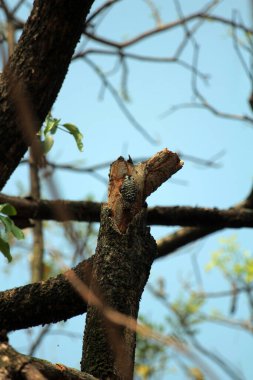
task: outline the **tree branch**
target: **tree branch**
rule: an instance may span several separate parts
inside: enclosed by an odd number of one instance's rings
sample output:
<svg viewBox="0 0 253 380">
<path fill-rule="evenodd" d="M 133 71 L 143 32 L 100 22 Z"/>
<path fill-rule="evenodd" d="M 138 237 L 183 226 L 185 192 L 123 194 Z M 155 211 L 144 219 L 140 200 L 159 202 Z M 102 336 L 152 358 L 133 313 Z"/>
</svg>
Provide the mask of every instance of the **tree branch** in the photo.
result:
<svg viewBox="0 0 253 380">
<path fill-rule="evenodd" d="M 208 208 L 185 206 L 177 206 L 163 207 L 157 206 L 148 209 L 147 218 L 148 224 L 153 225 L 176 226 L 174 225 L 185 226 L 200 227 L 221 229 L 222 228 L 240 228 L 245 227 L 249 228 L 253 227 L 253 211 L 248 208 L 247 209 L 241 206 L 227 209 Z M 12 197 L 0 193 L 0 203 L 10 203 L 17 209 L 17 216 L 12 217 L 19 226 L 19 221 L 23 222 L 27 219 L 64 221 L 71 220 L 87 222 L 99 222 L 100 218 L 99 214 L 101 205 L 97 202 L 85 201 L 79 201 L 57 200 L 53 201 L 45 200 L 41 200 L 37 201 L 18 197 Z"/>
<path fill-rule="evenodd" d="M 107 39 L 97 35 L 91 33 L 87 31 L 84 32 L 85 35 L 95 41 L 105 45 L 119 49 L 127 48 L 150 37 L 165 31 L 167 31 L 183 25 L 197 19 L 203 19 L 209 21 L 215 21 L 234 28 L 237 28 L 249 34 L 253 35 L 253 30 L 247 27 L 243 24 L 239 22 L 218 16 L 212 15 L 208 13 L 210 6 L 206 6 L 202 11 L 196 12 L 172 22 L 164 24 L 144 32 L 124 42 L 117 42 L 113 40 Z"/>
<path fill-rule="evenodd" d="M 36 326 L 41 324 L 54 323 L 59 321 L 68 319 L 79 314 L 86 312 L 87 308 L 86 304 L 82 299 L 75 291 L 63 273 L 54 278 L 51 278 L 46 281 L 31 284 L 5 291 L 0 292 L 0 329 L 4 329 L 10 331 Z M 75 273 L 85 284 L 89 285 L 93 259 L 89 259 L 76 266 L 73 270 Z"/>
<path fill-rule="evenodd" d="M 214 227 L 216 226 L 208 228 L 196 227 L 186 227 L 179 230 L 174 233 L 167 236 L 157 241 L 158 249 L 158 254 L 157 258 L 165 256 L 184 246 L 185 245 L 195 241 L 200 238 L 204 237 L 221 229 L 220 227 Z M 234 210 L 247 209 L 253 209 L 253 187 L 246 199 L 234 206 Z"/>
<path fill-rule="evenodd" d="M 65 277 L 61 274 L 55 278 L 51 278 L 45 282 L 32 284 L 0 293 L 0 326 L 10 331 L 34 326 L 47 323 L 52 323 L 67 319 L 80 314 L 86 312 L 87 306 L 75 292 Z M 157 241 L 157 254 L 156 259 L 166 256 L 181 247 L 218 230 L 224 227 L 196 228 L 186 227 L 164 238 Z M 90 273 L 92 266 L 93 258 L 83 262 L 73 269 L 84 282 L 89 286 L 90 277 Z M 242 205 L 247 205 L 246 200 Z M 67 302 L 68 308 L 64 307 Z M 244 210 L 252 215 L 248 210 Z"/>
<path fill-rule="evenodd" d="M 0 292 L 0 326 L 8 331 L 25 328 L 47 323 L 52 323 L 67 319 L 87 311 L 87 306 L 84 301 L 80 302 L 80 298 L 75 292 L 64 275 L 60 275 L 55 278 L 51 278 L 45 282 L 32 284 L 2 292 Z M 162 257 L 171 253 L 185 245 L 209 234 L 218 231 L 221 227 L 199 228 L 185 227 L 166 237 L 157 241 L 157 254 L 156 259 Z M 92 266 L 93 258 L 92 258 L 81 263 L 72 270 L 89 286 L 90 274 Z M 253 188 L 246 199 L 234 207 L 234 211 L 247 208 L 246 212 L 253 207 Z M 17 208 L 24 202 L 31 205 L 31 201 L 19 198 L 0 195 L 0 202 L 10 202 L 13 200 L 12 204 Z M 65 308 L 66 301 L 69 307 Z"/>
<path fill-rule="evenodd" d="M 138 316 L 139 304 L 141 296 L 149 276 L 151 266 L 156 254 L 156 246 L 154 238 L 150 235 L 150 228 L 146 227 L 146 211 L 145 202 L 146 198 L 182 167 L 183 163 L 176 154 L 165 148 L 146 161 L 135 165 L 130 158 L 126 161 L 122 156 L 112 163 L 110 170 L 108 192 L 108 202 L 102 206 L 101 221 L 96 251 L 93 257 L 93 268 L 90 286 L 90 291 L 101 301 L 102 305 L 95 304 L 89 296 L 85 331 L 83 343 L 83 353 L 81 361 L 81 369 L 100 378 L 107 378 L 121 380 L 129 380 L 133 378 L 135 348 L 136 344 L 136 328 L 132 329 L 116 320 L 110 320 L 103 309 L 108 307 L 135 321 Z M 94 362 L 94 353 L 96 353 L 96 359 Z"/>
<path fill-rule="evenodd" d="M 35 0 L 32 12 L 24 28 L 22 35 L 16 48 L 0 78 L 0 94 L 1 98 L 0 109 L 0 171 L 1 175 L 0 182 L 0 189 L 2 188 L 18 164 L 34 137 L 52 106 L 60 89 L 70 63 L 73 52 L 83 30 L 84 21 L 94 0 L 78 0 L 74 2 L 70 0 L 58 0 L 47 3 Z"/>
<path fill-rule="evenodd" d="M 16 351 L 6 342 L 0 342 L 0 378 L 3 380 L 11 379 L 22 380 L 29 380 L 33 379 L 40 380 L 87 380 L 99 380 L 94 377 L 88 374 L 66 366 L 59 364 L 51 364 L 50 362 L 21 354 Z"/>
</svg>

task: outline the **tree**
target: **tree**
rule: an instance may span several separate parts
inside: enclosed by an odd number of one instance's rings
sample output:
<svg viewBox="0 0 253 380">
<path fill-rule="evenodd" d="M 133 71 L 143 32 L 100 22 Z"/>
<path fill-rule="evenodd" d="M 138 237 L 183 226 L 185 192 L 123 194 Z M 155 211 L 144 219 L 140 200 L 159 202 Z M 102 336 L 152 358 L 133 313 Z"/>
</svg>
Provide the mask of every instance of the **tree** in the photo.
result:
<svg viewBox="0 0 253 380">
<path fill-rule="evenodd" d="M 31 145 L 30 161 L 33 190 L 31 199 L 18 198 L 1 195 L 1 202 L 13 204 L 18 214 L 12 218 L 22 228 L 30 225 L 29 218 L 34 220 L 34 235 L 38 242 L 42 235 L 40 221 L 52 219 L 60 221 L 73 220 L 99 221 L 99 205 L 94 202 L 67 202 L 59 200 L 47 201 L 40 200 L 37 166 L 44 161 L 42 146 L 36 135 L 48 114 L 48 130 L 44 139 L 59 126 L 59 122 L 49 115 L 72 59 L 84 57 L 86 62 L 99 76 L 104 87 L 109 90 L 124 113 L 139 133 L 150 142 L 154 142 L 152 136 L 136 121 L 107 77 L 96 62 L 89 57 L 93 54 L 115 55 L 119 57 L 122 70 L 122 93 L 127 99 L 127 58 L 154 61 L 178 62 L 189 70 L 192 76 L 192 89 L 197 102 L 175 106 L 170 112 L 182 107 L 193 107 L 204 108 L 221 117 L 252 123 L 252 117 L 222 111 L 208 101 L 201 91 L 198 81 L 203 75 L 199 68 L 199 46 L 196 41 L 195 34 L 206 19 L 230 26 L 236 50 L 247 70 L 241 49 L 251 48 L 252 30 L 239 21 L 212 15 L 211 11 L 217 4 L 216 0 L 197 12 L 184 16 L 177 1 L 178 20 L 163 25 L 153 3 L 149 1 L 156 27 L 120 44 L 96 34 L 97 17 L 107 9 L 113 8 L 117 1 L 107 1 L 96 9 L 88 16 L 93 1 L 78 1 L 72 2 L 64 0 L 48 4 L 38 1 L 34 2 L 31 15 L 25 25 L 16 16 L 17 8 L 24 2 L 19 2 L 12 9 L 2 0 L 1 5 L 5 13 L 8 27 L 7 37 L 10 56 L 1 75 L 0 130 L 1 157 L 0 164 L 1 177 L 0 182 L 2 188 L 20 162 L 27 149 Z M 108 205 L 103 207 L 99 237 L 95 256 L 78 264 L 74 269 L 43 282 L 39 282 L 1 293 L 0 314 L 1 328 L 8 331 L 64 320 L 88 310 L 88 314 L 81 367 L 88 375 L 27 358 L 15 352 L 6 343 L 6 338 L 3 332 L 2 357 L 8 357 L 13 365 L 3 368 L 3 376 L 7 377 L 7 371 L 13 376 L 32 378 L 41 374 L 47 378 L 61 377 L 88 378 L 92 375 L 102 378 L 132 378 L 135 342 L 135 332 L 142 327 L 136 325 L 140 297 L 147 280 L 156 250 L 153 240 L 145 226 L 145 198 L 183 165 L 176 154 L 164 150 L 139 165 L 134 165 L 130 157 L 126 160 L 119 158 L 111 167 Z M 217 209 L 194 207 L 157 207 L 147 210 L 148 224 L 179 225 L 184 227 L 158 243 L 158 257 L 165 256 L 190 242 L 226 227 L 252 227 L 252 192 L 244 201 L 230 209 Z M 172 29 L 182 25 L 184 32 L 183 39 L 172 59 L 129 53 L 128 48 L 150 37 Z M 111 49 L 110 50 L 90 49 L 74 51 L 81 34 Z M 178 336 L 163 341 L 174 346 L 181 353 L 192 354 L 184 343 Z M 43 258 L 38 254 L 33 266 L 34 280 L 43 279 Z M 180 56 L 185 46 L 190 43 L 193 47 L 193 65 L 183 61 Z M 200 309 L 201 301 L 190 298 L 186 316 L 190 316 Z M 130 173 L 137 187 L 136 193 L 130 184 L 125 198 L 121 188 Z M 13 30 L 23 28 L 23 32 L 13 53 Z M 182 316 L 182 306 L 179 301 L 173 307 L 177 314 Z M 64 125 L 78 139 L 78 131 L 68 123 Z M 240 43 L 236 31 L 242 31 L 248 39 Z M 215 160 L 203 160 L 204 165 L 215 165 Z M 37 245 L 39 251 L 43 251 L 41 241 Z M 53 163 L 47 162 L 43 164 L 53 167 Z M 250 69 L 246 72 L 251 80 Z M 244 291 L 252 292 L 250 287 Z M 190 24 L 195 19 L 195 25 Z M 197 162 L 197 157 L 191 157 Z"/>
</svg>

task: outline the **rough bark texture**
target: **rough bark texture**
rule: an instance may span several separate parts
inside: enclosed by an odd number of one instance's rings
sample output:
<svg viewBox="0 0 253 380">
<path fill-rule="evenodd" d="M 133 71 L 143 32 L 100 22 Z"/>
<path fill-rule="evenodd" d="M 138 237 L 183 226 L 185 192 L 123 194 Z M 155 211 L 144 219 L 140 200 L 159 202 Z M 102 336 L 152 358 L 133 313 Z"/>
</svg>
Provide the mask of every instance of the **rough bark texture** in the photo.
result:
<svg viewBox="0 0 253 380">
<path fill-rule="evenodd" d="M 159 248 L 158 251 L 158 258 L 167 255 L 184 246 L 201 238 L 218 231 L 222 228 L 228 225 L 222 227 L 221 225 L 217 223 L 217 224 L 211 227 L 186 227 L 179 230 L 172 234 L 171 234 L 157 242 Z M 246 199 L 239 203 L 233 206 L 234 207 L 228 210 L 231 211 L 236 215 L 240 215 L 243 210 L 246 214 L 250 215 L 249 209 L 252 210 L 253 206 L 253 187 L 246 198 Z M 220 212 L 222 210 L 217 210 Z"/>
<path fill-rule="evenodd" d="M 216 228 L 212 227 L 208 228 L 196 227 L 186 227 L 181 229 L 157 241 L 158 250 L 157 259 L 161 258 L 174 252 L 178 249 L 182 248 L 186 245 L 196 241 L 197 240 L 208 235 L 220 230 L 220 228 Z"/>
<path fill-rule="evenodd" d="M 23 355 L 19 353 L 9 346 L 7 342 L 0 342 L 0 380 L 9 380 L 13 379 L 18 380 L 87 380 L 96 380 L 94 377 L 88 374 L 82 373 L 74 369 L 66 367 L 60 364 L 55 364 L 55 365 L 43 360 L 36 359 L 30 356 Z"/>
<path fill-rule="evenodd" d="M 131 159 L 125 161 L 123 157 L 119 157 L 110 167 L 108 194 L 108 203 L 102 207 L 101 221 L 96 252 L 93 261 L 93 272 L 90 285 L 91 292 L 103 303 L 98 307 L 90 296 L 88 307 L 81 365 L 81 369 L 101 379 L 129 380 L 133 378 L 134 360 L 136 337 L 134 326 L 126 323 L 125 316 L 135 322 L 138 316 L 139 305 L 142 293 L 149 276 L 151 266 L 156 254 L 157 247 L 154 238 L 150 235 L 150 230 L 146 225 L 146 198 L 173 174 L 182 168 L 183 164 L 177 154 L 165 149 L 156 154 L 148 160 L 135 166 Z M 107 309 L 121 313 L 113 320 L 108 314 Z"/>
<path fill-rule="evenodd" d="M 94 0 L 61 0 L 49 1 L 35 0 L 32 12 L 25 26 L 21 37 L 13 53 L 0 78 L 0 190 L 3 187 L 31 143 L 36 132 L 50 110 L 56 98 L 65 77 L 73 52 L 83 30 L 85 19 Z"/>
<path fill-rule="evenodd" d="M 145 210 L 141 211 L 135 218 L 125 234 L 119 233 L 111 217 L 111 210 L 105 206 L 101 215 L 101 224 L 96 253 L 94 257 L 94 268 L 91 286 L 92 291 L 108 306 L 126 315 L 137 318 L 141 295 L 149 275 L 151 265 L 156 253 L 156 242 L 150 234 L 149 228 L 145 227 Z M 91 305 L 88 309 L 81 366 L 82 370 L 102 379 L 131 379 L 133 372 L 135 341 L 135 333 L 120 324 L 116 325 L 104 318 L 101 312 Z"/>
<path fill-rule="evenodd" d="M 192 226 L 196 227 L 216 229 L 227 228 L 232 228 L 253 227 L 253 218 L 252 205 L 248 203 L 241 203 L 240 205 L 225 209 L 184 206 L 157 207 L 147 208 L 147 223 L 151 225 L 157 225 L 172 226 L 176 225 L 185 226 Z M 28 219 L 41 220 L 45 220 L 66 221 L 71 220 L 89 222 L 100 222 L 100 210 L 101 204 L 97 202 L 58 200 L 53 201 L 45 200 L 39 200 L 8 196 L 4 194 L 0 194 L 0 203 L 10 203 L 17 209 L 17 216 L 12 217 L 16 224 L 22 228 L 32 226 Z"/>
<path fill-rule="evenodd" d="M 0 328 L 3 327 L 9 331 L 36 326 L 42 324 L 61 321 L 80 314 L 87 311 L 87 307 L 85 301 L 79 302 L 80 299 L 73 290 L 68 281 L 64 276 L 60 275 L 45 282 L 40 284 L 28 285 L 18 288 L 0 292 Z M 219 230 L 220 228 L 200 228 L 185 227 L 156 242 L 158 246 L 156 259 L 172 253 L 177 249 Z M 53 207 L 50 201 L 42 201 L 37 204 L 36 202 L 20 198 L 6 196 L 2 194 L 0 197 L 0 203 L 10 202 L 20 211 L 23 206 L 26 217 L 46 216 L 53 217 Z M 92 204 L 91 208 L 84 201 L 83 212 L 80 202 L 71 202 L 70 210 L 78 217 L 82 218 L 85 212 L 92 212 L 92 217 L 99 221 L 98 211 L 101 204 Z M 90 261 L 81 263 L 74 271 L 80 270 L 79 278 L 84 278 L 87 285 L 89 285 L 89 272 L 90 274 L 93 259 L 88 260 Z M 241 208 L 252 209 L 253 201 L 253 189 L 246 199 L 233 208 L 234 212 Z M 68 202 L 59 203 L 59 206 L 68 208 Z M 71 211 L 63 212 L 68 215 Z M 70 307 L 65 308 L 66 302 Z M 56 306 L 52 310 L 52 304 Z M 86 205 L 89 210 L 86 211 Z M 60 293 L 60 300 L 58 296 Z"/>
<path fill-rule="evenodd" d="M 101 204 L 97 202 L 85 201 L 75 201 L 57 200 L 53 201 L 29 199 L 18 197 L 11 197 L 4 194 L 0 194 L 0 203 L 11 203 L 16 209 L 18 215 L 12 219 L 21 227 L 30 226 L 31 224 L 28 219 L 41 220 L 48 220 L 65 221 L 69 220 L 93 222 L 100 222 L 100 212 Z"/>
<path fill-rule="evenodd" d="M 87 306 L 83 299 L 82 300 L 62 273 L 55 278 L 50 278 L 49 280 L 12 289 L 4 292 L 0 292 L 0 330 L 4 329 L 7 331 L 11 331 L 24 328 L 65 320 L 74 316 L 82 313 L 87 310 Z M 92 266 L 92 260 L 87 260 L 76 267 L 74 271 L 77 275 L 85 284 L 89 285 Z"/>
</svg>

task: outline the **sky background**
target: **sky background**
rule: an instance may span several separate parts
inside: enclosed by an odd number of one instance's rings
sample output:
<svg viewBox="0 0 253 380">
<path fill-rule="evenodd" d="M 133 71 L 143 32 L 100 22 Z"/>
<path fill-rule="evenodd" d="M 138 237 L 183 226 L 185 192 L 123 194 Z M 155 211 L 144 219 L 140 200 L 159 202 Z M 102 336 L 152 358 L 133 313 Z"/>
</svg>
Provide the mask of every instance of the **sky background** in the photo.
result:
<svg viewBox="0 0 253 380">
<path fill-rule="evenodd" d="M 162 117 L 173 105 L 190 102 L 194 99 L 191 86 L 192 72 L 175 63 L 157 64 L 128 60 L 128 71 L 127 86 L 130 100 L 124 104 L 157 143 L 152 145 L 133 127 L 124 115 L 106 88 L 101 99 L 101 79 L 83 60 L 76 60 L 70 67 L 66 78 L 52 111 L 53 115 L 65 122 L 77 124 L 84 136 L 84 151 L 80 153 L 71 137 L 66 132 L 57 132 L 54 146 L 49 155 L 49 160 L 61 163 L 77 163 L 81 166 L 89 166 L 100 163 L 113 161 L 121 155 L 134 158 L 149 157 L 165 147 L 185 155 L 190 155 L 208 160 L 220 152 L 225 153 L 217 160 L 218 168 L 200 166 L 186 159 L 183 169 L 148 198 L 148 206 L 164 206 L 183 205 L 228 208 L 242 200 L 248 195 L 252 185 L 252 126 L 244 122 L 218 118 L 204 109 L 184 109 Z M 210 76 L 208 84 L 198 79 L 199 87 L 210 103 L 224 112 L 250 116 L 250 109 L 247 102 L 251 89 L 251 84 L 234 49 L 230 28 L 214 22 L 205 22 L 196 35 L 200 50 L 199 59 L 199 71 Z M 206 291 L 224 290 L 228 286 L 216 270 L 207 275 L 203 267 L 210 259 L 210 254 L 219 248 L 219 237 L 236 234 L 242 248 L 252 250 L 252 231 L 246 228 L 239 230 L 224 230 L 188 246 L 171 256 L 155 261 L 150 278 L 152 284 L 162 276 L 166 281 L 166 288 L 172 300 L 179 294 L 183 282 L 188 281 L 198 288 L 192 265 L 193 258 L 198 262 L 202 277 L 203 287 Z M 127 0 L 117 3 L 101 22 L 97 30 L 98 35 L 118 41 L 125 41 L 155 26 L 151 11 L 144 0 Z M 252 339 L 247 333 L 217 325 L 205 324 L 200 334 L 201 341 L 210 349 L 222 354 L 241 369 L 247 379 L 251 378 L 253 371 L 250 356 L 252 349 Z M 81 200 L 91 195 L 97 201 L 106 201 L 106 185 L 89 174 L 78 174 L 65 171 L 57 171 L 54 176 L 61 199 Z M 36 356 L 75 367 L 80 364 L 81 340 L 49 334 Z M 171 31 L 164 32 L 128 48 L 128 52 L 148 55 L 172 57 L 184 36 L 183 28 L 179 27 Z M 0 290 L 29 283 L 29 268 L 26 251 L 17 247 L 13 253 L 22 257 L 16 265 L 8 265 L 5 259 L 0 257 L 0 268 L 3 274 L 0 281 Z M 230 18 L 239 5 L 240 19 L 248 26 L 252 25 L 249 1 L 224 0 L 214 8 L 213 14 Z M 147 315 L 154 322 L 163 322 L 168 311 L 146 291 L 142 299 L 140 313 Z M 21 191 L 27 195 L 29 191 L 27 168 L 23 164 L 16 171 L 3 190 L 5 194 L 18 195 Z M 173 1 L 156 0 L 163 24 L 178 19 Z M 116 58 L 95 55 L 90 57 L 105 74 L 115 67 Z M 11 342 L 18 350 L 24 350 L 28 340 L 27 332 L 20 331 L 10 334 Z M 193 2 L 182 1 L 181 6 L 185 15 L 202 9 L 205 2 L 197 0 Z M 73 319 L 67 323 L 67 330 L 82 335 L 84 315 Z M 176 229 L 167 227 L 152 227 L 151 231 L 157 240 Z M 228 314 L 230 304 L 221 299 L 207 304 Z M 181 58 L 192 65 L 193 59 L 193 46 L 189 43 Z M 122 71 L 118 70 L 108 78 L 119 91 Z M 238 316 L 245 316 L 247 311 L 245 302 L 241 296 Z M 45 183 L 42 194 L 46 198 L 53 197 Z M 106 181 L 108 177 L 108 168 L 98 171 Z M 85 47 L 106 48 L 98 44 L 89 42 Z M 181 372 L 175 372 L 172 378 L 185 379 Z M 62 244 L 60 232 L 54 244 Z M 240 41 L 247 41 L 246 36 L 239 33 Z M 96 0 L 93 11 L 103 2 Z M 250 58 L 245 54 L 246 64 L 250 67 Z M 29 332 L 35 336 L 38 331 L 37 327 Z M 50 250 L 51 244 L 50 240 L 46 245 L 46 250 Z M 77 52 L 82 48 L 82 42 L 77 46 Z M 66 256 L 71 247 L 65 246 Z M 62 324 L 53 329 L 60 330 Z M 218 369 L 214 367 L 216 373 L 221 375 Z M 222 380 L 228 378 L 222 373 Z"/>
</svg>

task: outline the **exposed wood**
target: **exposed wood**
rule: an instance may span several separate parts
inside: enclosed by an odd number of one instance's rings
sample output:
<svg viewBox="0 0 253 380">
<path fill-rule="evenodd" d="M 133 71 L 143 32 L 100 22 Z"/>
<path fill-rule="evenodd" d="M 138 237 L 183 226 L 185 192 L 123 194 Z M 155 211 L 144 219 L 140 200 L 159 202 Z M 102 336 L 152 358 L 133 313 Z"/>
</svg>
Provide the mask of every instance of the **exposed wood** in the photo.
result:
<svg viewBox="0 0 253 380">
<path fill-rule="evenodd" d="M 179 158 L 177 154 L 172 152 L 167 149 L 164 149 L 153 156 L 148 160 L 138 164 L 134 165 L 130 159 L 126 161 L 123 157 L 118 157 L 120 158 L 111 164 L 110 171 L 110 179 L 108 191 L 108 206 L 110 207 L 115 223 L 121 232 L 125 232 L 133 217 L 139 213 L 144 206 L 146 198 L 160 186 L 176 172 L 182 168 L 183 163 Z M 131 176 L 136 184 L 137 190 L 137 195 L 135 201 L 131 203 L 130 207 L 126 208 L 120 191 L 124 180 L 126 176 Z"/>
<path fill-rule="evenodd" d="M 135 166 L 130 159 L 126 161 L 121 157 L 112 164 L 110 169 L 108 195 L 108 203 L 103 205 L 101 215 L 101 222 L 95 256 L 93 258 L 93 271 L 90 286 L 91 292 L 99 298 L 106 308 L 109 307 L 127 316 L 137 319 L 141 296 L 149 276 L 150 269 L 156 254 L 156 243 L 150 233 L 150 229 L 146 225 L 146 207 L 145 203 L 146 197 L 174 173 L 183 166 L 176 154 L 164 149 L 149 160 Z M 89 300 L 83 346 L 83 353 L 81 363 L 81 369 L 101 379 L 128 380 L 133 379 L 134 360 L 136 340 L 136 332 L 129 329 L 120 319 L 111 322 L 101 308 L 98 308 Z M 129 180 L 128 175 L 134 180 L 134 192 L 130 189 L 130 197 L 123 190 L 124 181 Z"/>
</svg>

